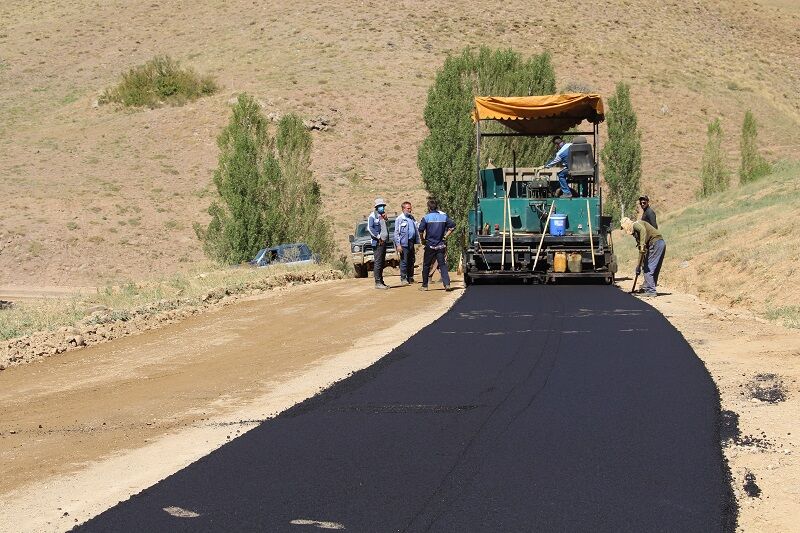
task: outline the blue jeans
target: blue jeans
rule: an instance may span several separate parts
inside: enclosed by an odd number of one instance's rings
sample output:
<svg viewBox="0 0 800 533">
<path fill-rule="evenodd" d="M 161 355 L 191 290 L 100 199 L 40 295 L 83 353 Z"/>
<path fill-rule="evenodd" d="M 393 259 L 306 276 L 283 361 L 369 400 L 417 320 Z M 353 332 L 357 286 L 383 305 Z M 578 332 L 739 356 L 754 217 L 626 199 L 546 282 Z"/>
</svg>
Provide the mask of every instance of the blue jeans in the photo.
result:
<svg viewBox="0 0 800 533">
<path fill-rule="evenodd" d="M 443 284 L 446 288 L 450 286 L 450 281 L 446 259 L 446 248 L 438 249 L 432 249 L 425 247 L 424 254 L 422 272 L 422 286 L 427 288 L 431 264 L 435 258 L 437 262 Z"/>
<path fill-rule="evenodd" d="M 665 254 L 666 245 L 664 239 L 659 239 L 649 246 L 647 254 L 643 263 L 644 282 L 643 291 L 650 294 L 656 294 L 656 288 L 659 275 Z"/>
<path fill-rule="evenodd" d="M 568 184 L 567 179 L 568 173 L 569 171 L 566 167 L 557 173 L 557 175 L 562 192 L 565 195 L 571 195 L 571 191 Z"/>
<path fill-rule="evenodd" d="M 400 270 L 400 274 L 401 280 L 413 281 L 415 264 L 415 250 L 413 244 L 412 245 L 401 247 Z"/>
</svg>

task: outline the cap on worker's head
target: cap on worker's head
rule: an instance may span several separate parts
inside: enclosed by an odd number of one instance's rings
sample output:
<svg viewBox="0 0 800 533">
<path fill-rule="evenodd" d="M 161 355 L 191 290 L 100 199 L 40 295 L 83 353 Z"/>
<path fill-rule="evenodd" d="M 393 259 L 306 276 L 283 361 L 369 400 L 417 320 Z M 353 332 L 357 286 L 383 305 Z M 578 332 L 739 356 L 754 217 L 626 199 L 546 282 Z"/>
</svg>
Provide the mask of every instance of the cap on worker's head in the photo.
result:
<svg viewBox="0 0 800 533">
<path fill-rule="evenodd" d="M 647 195 L 643 195 L 639 197 L 639 201 L 643 201 L 642 200 L 649 202 L 649 197 Z"/>
<path fill-rule="evenodd" d="M 374 206 L 376 207 L 381 206 L 385 206 L 387 205 L 383 198 L 376 198 L 375 201 Z"/>
<path fill-rule="evenodd" d="M 630 218 L 626 217 L 623 217 L 620 222 L 621 228 L 629 235 L 633 233 L 633 222 Z"/>
</svg>

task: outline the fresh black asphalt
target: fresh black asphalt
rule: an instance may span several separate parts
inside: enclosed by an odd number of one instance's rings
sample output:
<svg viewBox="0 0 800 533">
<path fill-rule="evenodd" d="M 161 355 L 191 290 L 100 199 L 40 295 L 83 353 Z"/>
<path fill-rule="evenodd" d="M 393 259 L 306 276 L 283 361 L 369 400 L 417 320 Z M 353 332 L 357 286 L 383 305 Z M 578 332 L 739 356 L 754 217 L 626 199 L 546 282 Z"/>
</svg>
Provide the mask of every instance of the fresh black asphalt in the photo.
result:
<svg viewBox="0 0 800 533">
<path fill-rule="evenodd" d="M 322 531 L 334 528 L 362 532 L 676 531 L 693 532 L 733 531 L 736 509 L 719 440 L 719 396 L 710 375 L 682 336 L 652 307 L 616 288 L 601 286 L 471 286 L 451 310 L 375 364 L 254 429 L 179 472 L 84 524 L 79 531 Z M 406 316 L 415 310 L 393 308 L 388 298 L 385 312 Z M 163 510 L 175 507 L 199 516 L 180 517 Z"/>
</svg>

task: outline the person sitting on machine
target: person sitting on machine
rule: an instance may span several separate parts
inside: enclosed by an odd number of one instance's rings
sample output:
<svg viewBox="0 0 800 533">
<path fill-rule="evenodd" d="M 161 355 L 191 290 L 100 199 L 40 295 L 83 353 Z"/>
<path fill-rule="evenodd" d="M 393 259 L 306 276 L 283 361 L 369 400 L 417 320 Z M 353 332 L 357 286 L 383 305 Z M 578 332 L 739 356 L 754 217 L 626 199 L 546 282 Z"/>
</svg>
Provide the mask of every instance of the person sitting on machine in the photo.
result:
<svg viewBox="0 0 800 533">
<path fill-rule="evenodd" d="M 560 137 L 555 137 L 552 142 L 556 147 L 556 153 L 554 157 L 544 165 L 545 167 L 562 166 L 563 168 L 557 174 L 562 193 L 561 197 L 569 198 L 573 196 L 572 192 L 568 184 L 567 179 L 569 172 L 569 150 L 573 143 L 567 143 Z"/>
</svg>

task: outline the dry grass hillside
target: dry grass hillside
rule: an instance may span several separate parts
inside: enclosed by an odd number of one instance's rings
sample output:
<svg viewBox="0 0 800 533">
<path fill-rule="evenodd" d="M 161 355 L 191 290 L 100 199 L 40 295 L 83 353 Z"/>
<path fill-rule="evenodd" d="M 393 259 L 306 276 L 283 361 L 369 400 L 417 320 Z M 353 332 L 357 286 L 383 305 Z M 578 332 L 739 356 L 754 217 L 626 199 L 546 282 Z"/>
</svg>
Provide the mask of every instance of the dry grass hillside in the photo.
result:
<svg viewBox="0 0 800 533">
<path fill-rule="evenodd" d="M 726 307 L 745 307 L 793 328 L 800 328 L 800 286 L 793 282 L 800 259 L 800 250 L 794 237 L 794 221 L 800 220 L 800 164 L 779 165 L 772 174 L 756 182 L 732 188 L 658 217 L 659 227 L 664 234 L 667 250 L 660 280 L 667 288 L 700 296 L 703 300 L 716 302 Z M 635 244 L 632 238 L 617 230 L 614 243 L 624 266 L 620 276 L 632 272 L 637 258 Z"/>
<path fill-rule="evenodd" d="M 5 0 L 0 7 L 0 285 L 98 285 L 161 275 L 188 267 L 202 258 L 191 224 L 208 220 L 205 210 L 214 194 L 210 176 L 217 159 L 216 136 L 228 119 L 230 97 L 244 90 L 260 99 L 266 113 L 296 111 L 308 118 L 324 115 L 337 122 L 329 131 L 314 133 L 314 167 L 342 249 L 355 218 L 364 214 L 377 194 L 397 203 L 408 197 L 420 204 L 424 196 L 416 163 L 416 147 L 425 134 L 422 112 L 428 87 L 447 53 L 469 45 L 510 46 L 525 54 L 552 51 L 560 87 L 580 87 L 609 95 L 618 80 L 630 82 L 643 133 L 646 188 L 662 211 L 680 206 L 693 196 L 708 120 L 721 115 L 733 164 L 743 112 L 751 107 L 762 126 L 759 138 L 771 159 L 800 157 L 800 9 L 793 0 L 688 2 L 682 1 L 600 0 L 570 17 L 565 3 L 553 0 L 493 2 L 351 1 L 193 2 L 175 0 L 87 2 L 76 0 Z M 169 54 L 201 72 L 215 76 L 223 91 L 182 107 L 132 111 L 94 105 L 99 94 L 126 70 L 159 54 Z"/>
</svg>

